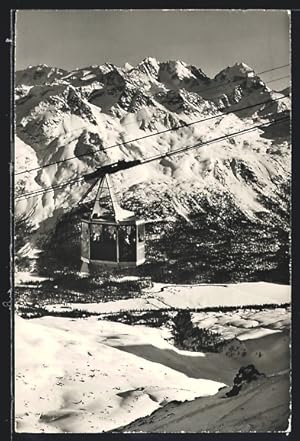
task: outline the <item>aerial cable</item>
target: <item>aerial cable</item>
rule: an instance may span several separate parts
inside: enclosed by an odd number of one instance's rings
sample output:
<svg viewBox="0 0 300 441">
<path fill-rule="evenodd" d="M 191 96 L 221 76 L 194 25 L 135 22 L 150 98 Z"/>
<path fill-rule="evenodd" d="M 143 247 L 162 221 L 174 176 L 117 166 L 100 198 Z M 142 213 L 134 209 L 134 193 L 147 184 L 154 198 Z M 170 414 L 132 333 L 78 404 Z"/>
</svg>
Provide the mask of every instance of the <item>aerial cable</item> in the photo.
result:
<svg viewBox="0 0 300 441">
<path fill-rule="evenodd" d="M 178 154 L 195 148 L 202 147 L 224 140 L 230 139 L 259 129 L 265 127 L 267 128 L 282 122 L 289 121 L 289 117 L 284 117 L 271 122 L 267 122 L 239 131 L 235 132 L 210 140 L 204 142 L 200 142 L 195 144 L 191 146 L 187 146 L 176 150 L 159 155 L 155 155 L 145 159 L 136 164 L 135 164 L 127 168 L 129 169 L 139 165 L 141 165 Z M 19 196 L 14 199 L 17 201 L 22 200 L 34 197 L 34 196 L 58 189 L 61 189 L 67 186 L 78 182 L 85 181 L 85 175 L 78 177 L 62 183 L 32 192 L 27 193 Z M 99 168 L 99 175 L 101 172 L 101 168 Z"/>
<path fill-rule="evenodd" d="M 267 101 L 261 102 L 238 109 L 234 110 L 224 111 L 223 113 L 187 123 L 182 124 L 169 129 L 164 129 L 164 130 L 149 134 L 136 138 L 109 146 L 105 148 L 96 149 L 92 152 L 79 154 L 79 155 L 71 157 L 50 163 L 37 167 L 31 169 L 25 170 L 15 173 L 15 176 L 26 173 L 46 168 L 50 166 L 55 165 L 86 156 L 91 156 L 95 154 L 100 152 L 104 152 L 110 149 L 123 146 L 131 143 L 150 138 L 158 135 L 188 127 L 192 126 L 199 123 L 211 120 L 222 117 L 229 114 L 233 114 L 249 109 L 279 101 L 290 96 L 285 94 L 281 97 L 272 99 Z"/>
<path fill-rule="evenodd" d="M 256 76 L 284 68 L 290 66 L 290 64 L 287 64 L 279 66 L 256 73 L 255 72 L 254 70 L 249 71 L 253 73 L 256 75 Z M 215 89 L 228 84 L 240 83 L 242 79 L 238 79 L 240 80 L 228 81 L 228 82 L 224 84 L 225 83 L 201 90 L 201 92 L 205 92 L 209 90 Z M 269 80 L 268 83 L 278 81 L 286 78 L 290 78 L 290 74 L 286 76 Z M 67 133 L 71 133 L 90 127 L 90 125 L 86 125 L 76 129 L 73 129 Z M 36 150 L 36 152 L 46 150 L 50 147 L 48 145 L 47 147 Z M 133 124 L 132 122 L 130 122 L 122 124 L 122 126 L 127 126 Z M 266 83 L 265 80 L 264 83 Z"/>
<path fill-rule="evenodd" d="M 147 158 L 140 163 L 145 164 L 153 161 L 167 157 L 199 147 L 205 146 L 216 142 L 233 138 L 256 130 L 263 127 L 268 127 L 284 121 L 289 121 L 289 117 L 285 117 L 276 120 L 271 123 L 265 123 L 248 128 L 241 131 L 234 132 L 230 134 L 209 140 L 204 143 L 200 142 L 191 146 L 184 147 L 164 154 L 159 156 L 155 155 L 152 157 Z"/>
<path fill-rule="evenodd" d="M 68 134 L 71 133 L 77 132 L 83 129 L 90 127 L 90 125 L 85 125 L 69 131 Z M 286 75 L 286 76 L 278 78 L 268 81 L 268 83 L 281 80 L 286 78 L 290 78 L 290 75 Z M 222 84 L 205 89 L 201 90 L 201 92 L 205 92 L 205 91 L 217 88 L 223 85 L 224 86 L 224 84 L 224 83 Z M 290 65 L 284 65 L 262 72 L 261 73 L 263 73 L 282 68 L 283 67 L 288 66 Z M 98 151 L 104 151 L 119 146 L 119 144 L 115 144 L 117 145 L 110 146 L 105 148 L 101 150 L 101 149 Z M 28 172 L 39 169 L 37 167 L 32 169 L 16 173 L 16 174 L 20 174 Z M 122 123 L 122 126 L 128 126 L 137 123 L 134 121 L 126 123 Z M 49 146 L 46 147 L 41 149 L 34 150 L 37 152 L 44 151 L 42 150 L 47 150 Z M 240 80 L 236 80 L 234 81 L 230 81 L 226 83 L 225 84 L 230 84 L 238 82 L 240 82 Z M 53 162 L 43 166 L 42 168 L 55 164 L 55 162 Z M 70 160 L 73 159 L 80 157 L 81 156 L 77 156 L 75 157 L 71 157 Z M 170 131 L 172 130 L 176 130 L 176 128 L 171 128 L 173 129 L 166 129 Z M 258 73 L 255 75 L 259 75 L 260 73 Z M 218 97 L 214 97 L 215 100 Z M 150 134 L 154 136 L 156 135 L 154 134 Z M 181 128 L 181 126 L 178 127 Z M 196 121 L 195 124 L 197 123 Z M 160 133 L 159 131 L 158 134 Z"/>
<path fill-rule="evenodd" d="M 71 130 L 67 132 L 68 134 L 78 132 L 81 130 L 92 127 L 89 125 L 84 125 L 82 126 Z M 268 81 L 268 84 L 272 82 L 278 81 L 284 79 L 290 78 L 290 75 L 286 75 L 278 78 L 272 79 Z M 126 123 L 120 123 L 122 127 L 126 127 L 131 125 L 136 124 L 136 121 L 130 121 Z M 45 148 L 35 149 L 35 153 L 36 152 L 44 151 L 49 149 L 49 145 L 48 144 Z M 213 87 L 209 89 L 204 89 L 200 92 L 204 92 L 207 90 L 211 90 L 211 89 L 220 87 L 222 85 L 218 85 Z M 224 84 L 232 84 L 236 82 L 240 82 L 240 80 L 237 80 L 230 82 Z M 97 132 L 92 132 L 93 134 L 97 134 Z M 220 94 L 219 96 L 220 97 L 224 94 Z M 107 149 L 105 148 L 102 150 L 104 151 Z M 218 97 L 214 97 L 214 99 L 218 98 Z M 211 98 L 207 98 L 208 101 Z M 66 146 L 60 146 L 64 148 Z M 256 74 L 259 75 L 259 74 L 260 73 Z M 274 68 L 277 69 L 279 68 Z"/>
<path fill-rule="evenodd" d="M 273 67 L 275 68 L 268 69 L 264 71 L 262 71 L 256 74 L 257 75 L 263 74 L 266 73 L 280 69 L 285 67 L 289 67 L 290 66 L 289 62 L 288 64 L 286 64 L 279 66 Z"/>
</svg>

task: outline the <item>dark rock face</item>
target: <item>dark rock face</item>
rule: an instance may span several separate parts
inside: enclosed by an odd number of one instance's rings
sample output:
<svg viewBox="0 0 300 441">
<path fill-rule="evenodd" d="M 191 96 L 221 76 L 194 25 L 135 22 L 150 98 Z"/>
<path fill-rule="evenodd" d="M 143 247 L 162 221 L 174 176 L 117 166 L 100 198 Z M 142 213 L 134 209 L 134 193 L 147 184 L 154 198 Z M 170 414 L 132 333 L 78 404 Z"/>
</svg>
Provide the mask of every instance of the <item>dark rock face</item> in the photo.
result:
<svg viewBox="0 0 300 441">
<path fill-rule="evenodd" d="M 250 365 L 243 367 L 240 368 L 238 373 L 237 374 L 234 379 L 234 384 L 231 390 L 225 394 L 228 397 L 237 396 L 245 384 L 247 384 L 260 378 L 261 377 L 265 376 L 265 374 L 261 373 L 257 370 L 253 364 L 250 364 Z"/>
</svg>

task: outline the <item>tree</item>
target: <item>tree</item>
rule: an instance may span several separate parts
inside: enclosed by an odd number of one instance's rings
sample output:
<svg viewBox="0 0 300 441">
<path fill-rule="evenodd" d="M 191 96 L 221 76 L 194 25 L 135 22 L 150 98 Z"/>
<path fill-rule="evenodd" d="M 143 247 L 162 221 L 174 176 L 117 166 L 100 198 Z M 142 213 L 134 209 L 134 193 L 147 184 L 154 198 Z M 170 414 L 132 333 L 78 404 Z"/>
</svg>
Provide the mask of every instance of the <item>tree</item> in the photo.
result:
<svg viewBox="0 0 300 441">
<path fill-rule="evenodd" d="M 187 310 L 180 310 L 177 314 L 173 319 L 172 332 L 173 330 L 174 342 L 175 346 L 177 346 L 182 349 L 193 351 L 199 351 L 218 352 L 223 345 L 224 341 L 223 337 L 219 333 L 210 331 L 209 329 L 203 328 L 199 328 L 193 325 L 191 318 L 191 313 Z"/>
<path fill-rule="evenodd" d="M 180 310 L 173 319 L 173 323 L 172 328 L 174 337 L 174 341 L 176 345 L 182 346 L 184 342 L 184 340 L 192 336 L 193 330 L 193 324 L 191 319 L 191 315 L 190 311 L 186 310 Z"/>
</svg>

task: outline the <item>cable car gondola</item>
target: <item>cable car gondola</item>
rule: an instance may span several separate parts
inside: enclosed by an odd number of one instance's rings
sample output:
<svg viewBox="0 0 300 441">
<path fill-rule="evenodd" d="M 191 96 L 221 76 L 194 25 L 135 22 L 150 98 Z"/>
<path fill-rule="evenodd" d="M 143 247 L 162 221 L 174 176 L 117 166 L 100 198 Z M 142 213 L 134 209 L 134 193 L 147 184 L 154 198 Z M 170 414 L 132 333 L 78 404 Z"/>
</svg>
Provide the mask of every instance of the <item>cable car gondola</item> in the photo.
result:
<svg viewBox="0 0 300 441">
<path fill-rule="evenodd" d="M 134 212 L 122 209 L 119 204 L 116 198 L 108 170 L 104 169 L 106 173 L 101 169 L 87 176 L 87 180 L 96 178 L 100 175 L 98 188 L 92 211 L 90 216 L 81 220 L 81 259 L 82 263 L 81 268 L 81 273 L 89 273 L 90 268 L 104 265 L 110 267 L 135 267 L 145 263 L 145 224 L 144 220 L 136 217 Z M 114 167 L 112 173 L 120 170 Z M 120 164 L 120 169 L 124 169 L 124 164 Z"/>
</svg>

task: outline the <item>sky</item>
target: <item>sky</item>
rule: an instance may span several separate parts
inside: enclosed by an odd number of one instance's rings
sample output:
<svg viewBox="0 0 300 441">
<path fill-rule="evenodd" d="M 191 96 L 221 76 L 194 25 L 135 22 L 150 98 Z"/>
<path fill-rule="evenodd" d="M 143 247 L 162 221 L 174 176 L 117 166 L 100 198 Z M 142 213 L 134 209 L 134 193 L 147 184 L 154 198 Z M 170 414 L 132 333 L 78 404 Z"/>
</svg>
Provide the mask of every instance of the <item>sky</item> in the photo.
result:
<svg viewBox="0 0 300 441">
<path fill-rule="evenodd" d="M 75 68 L 101 64 L 108 62 L 121 66 L 126 62 L 135 65 L 148 56 L 155 57 L 158 61 L 181 60 L 201 68 L 208 76 L 213 77 L 221 70 L 238 62 L 244 62 L 259 72 L 289 63 L 289 14 L 285 11 L 220 11 L 196 10 L 190 11 L 170 10 L 166 11 L 160 10 L 18 10 L 16 18 L 16 69 L 23 69 L 30 65 L 45 64 L 70 70 Z M 289 67 L 265 74 L 262 78 L 266 81 L 284 76 L 289 74 Z M 289 84 L 289 78 L 273 83 L 275 88 L 279 90 Z"/>
</svg>

